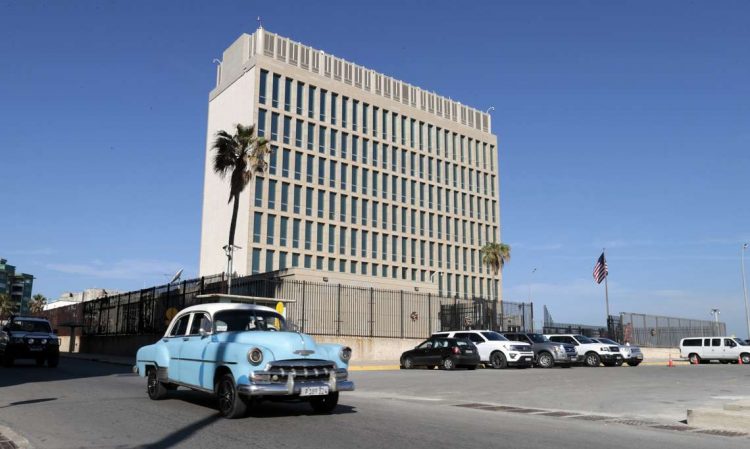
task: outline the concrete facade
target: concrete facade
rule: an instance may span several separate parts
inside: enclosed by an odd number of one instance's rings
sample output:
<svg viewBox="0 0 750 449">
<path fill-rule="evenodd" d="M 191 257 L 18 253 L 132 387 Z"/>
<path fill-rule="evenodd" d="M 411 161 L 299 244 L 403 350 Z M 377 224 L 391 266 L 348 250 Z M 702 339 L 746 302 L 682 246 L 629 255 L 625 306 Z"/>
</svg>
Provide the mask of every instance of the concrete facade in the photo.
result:
<svg viewBox="0 0 750 449">
<path fill-rule="evenodd" d="M 28 304 L 32 296 L 33 282 L 34 277 L 32 275 L 23 273 L 16 273 L 16 267 L 7 263 L 7 260 L 0 258 L 0 292 L 9 295 L 14 307 L 14 313 L 23 313 L 28 312 Z"/>
<path fill-rule="evenodd" d="M 294 268 L 311 270 L 362 285 L 396 288 L 430 284 L 438 294 L 500 298 L 500 277 L 494 279 L 481 263 L 480 248 L 488 242 L 500 241 L 500 215 L 496 136 L 491 133 L 491 119 L 486 113 L 260 29 L 251 35 L 242 35 L 224 53 L 217 71 L 217 87 L 210 93 L 204 191 L 200 275 L 210 275 L 226 271 L 226 259 L 222 247 L 226 244 L 231 214 L 228 182 L 213 174 L 211 144 L 218 129 L 231 130 L 235 123 L 257 123 L 258 134 L 268 139 L 272 152 L 268 174 L 254 179 L 242 195 L 237 227 L 234 271 L 240 275 Z"/>
</svg>

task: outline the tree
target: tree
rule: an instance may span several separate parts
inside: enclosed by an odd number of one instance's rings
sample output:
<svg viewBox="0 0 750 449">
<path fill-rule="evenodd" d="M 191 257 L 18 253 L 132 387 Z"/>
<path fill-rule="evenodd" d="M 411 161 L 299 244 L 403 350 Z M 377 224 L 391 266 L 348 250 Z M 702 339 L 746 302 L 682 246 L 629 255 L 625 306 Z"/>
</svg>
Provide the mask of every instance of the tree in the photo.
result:
<svg viewBox="0 0 750 449">
<path fill-rule="evenodd" d="M 38 314 L 42 312 L 44 308 L 47 303 L 47 299 L 44 295 L 40 294 L 35 294 L 31 299 L 29 303 L 29 310 L 31 314 Z"/>
<path fill-rule="evenodd" d="M 481 258 L 482 262 L 491 272 L 493 276 L 497 276 L 502 270 L 506 262 L 510 260 L 510 256 L 511 250 L 510 245 L 502 243 L 492 242 L 484 245 L 481 250 Z M 494 289 L 494 281 L 489 291 L 491 296 Z"/>
<path fill-rule="evenodd" d="M 228 175 L 230 176 L 230 191 L 228 203 L 234 200 L 229 232 L 228 244 L 226 248 L 228 263 L 227 271 L 229 280 L 228 287 L 231 292 L 232 262 L 232 257 L 240 195 L 250 182 L 254 174 L 265 172 L 267 167 L 266 156 L 270 153 L 265 139 L 256 137 L 255 132 L 255 126 L 246 126 L 236 123 L 234 134 L 221 130 L 217 132 L 212 148 L 215 152 L 213 162 L 213 171 L 223 179 Z"/>
<path fill-rule="evenodd" d="M 7 319 L 14 310 L 14 305 L 9 295 L 5 293 L 0 293 L 0 319 Z"/>
</svg>

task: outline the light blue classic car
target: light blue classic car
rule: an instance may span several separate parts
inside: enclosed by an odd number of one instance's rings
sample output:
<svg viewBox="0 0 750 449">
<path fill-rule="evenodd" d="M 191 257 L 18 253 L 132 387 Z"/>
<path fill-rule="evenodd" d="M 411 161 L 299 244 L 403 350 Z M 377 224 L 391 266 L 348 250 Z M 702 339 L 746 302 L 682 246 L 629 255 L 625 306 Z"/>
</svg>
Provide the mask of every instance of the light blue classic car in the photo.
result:
<svg viewBox="0 0 750 449">
<path fill-rule="evenodd" d="M 332 411 L 337 405 L 340 391 L 352 391 L 355 385 L 348 378 L 348 363 L 351 357 L 351 348 L 335 344 L 317 344 L 309 335 L 287 330 L 285 318 L 272 308 L 258 305 L 230 303 L 212 303 L 187 307 L 175 316 L 162 339 L 138 350 L 134 371 L 147 378 L 147 391 L 150 398 L 155 400 L 164 398 L 169 390 L 174 390 L 180 386 L 218 395 L 220 415 L 229 418 L 236 418 L 244 415 L 251 404 L 262 399 L 304 400 L 309 402 L 315 411 L 326 413 Z"/>
</svg>

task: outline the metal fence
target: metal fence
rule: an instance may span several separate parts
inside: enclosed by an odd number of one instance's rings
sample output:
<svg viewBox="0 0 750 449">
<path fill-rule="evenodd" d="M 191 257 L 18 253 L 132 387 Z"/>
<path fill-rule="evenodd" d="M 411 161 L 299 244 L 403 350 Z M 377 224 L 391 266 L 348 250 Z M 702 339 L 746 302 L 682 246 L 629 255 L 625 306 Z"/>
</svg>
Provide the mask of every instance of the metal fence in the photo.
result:
<svg viewBox="0 0 750 449">
<path fill-rule="evenodd" d="M 621 313 L 619 317 L 620 321 L 618 328 L 618 340 L 645 347 L 678 347 L 682 338 L 704 336 L 726 335 L 726 324 L 722 322 L 716 322 L 708 320 L 700 320 L 632 313 Z"/>
<path fill-rule="evenodd" d="M 705 336 L 726 335 L 726 323 L 719 322 L 634 313 L 621 313 L 617 315 L 610 315 L 606 326 L 559 323 L 554 321 L 546 306 L 544 306 L 544 333 L 548 334 L 559 333 L 571 333 L 580 334 L 590 337 L 607 337 L 624 344 L 628 342 L 634 345 L 646 347 L 678 347 L 682 338 Z"/>
<path fill-rule="evenodd" d="M 321 335 L 402 338 L 424 338 L 436 331 L 483 327 L 496 330 L 528 330 L 533 324 L 533 308 L 531 304 L 504 302 L 500 308 L 494 301 L 479 298 L 442 297 L 429 293 L 380 289 L 277 278 L 260 275 L 232 279 L 232 294 L 291 300 L 286 306 L 286 318 L 302 331 L 310 334 Z M 163 285 L 102 298 L 77 305 L 58 309 L 57 315 L 69 317 L 74 316 L 78 323 L 52 322 L 60 326 L 74 324 L 82 325 L 84 335 L 135 335 L 162 334 L 178 311 L 186 307 L 204 302 L 198 295 L 226 292 L 226 277 L 219 275 Z M 73 308 L 81 309 L 80 313 L 72 313 Z"/>
</svg>

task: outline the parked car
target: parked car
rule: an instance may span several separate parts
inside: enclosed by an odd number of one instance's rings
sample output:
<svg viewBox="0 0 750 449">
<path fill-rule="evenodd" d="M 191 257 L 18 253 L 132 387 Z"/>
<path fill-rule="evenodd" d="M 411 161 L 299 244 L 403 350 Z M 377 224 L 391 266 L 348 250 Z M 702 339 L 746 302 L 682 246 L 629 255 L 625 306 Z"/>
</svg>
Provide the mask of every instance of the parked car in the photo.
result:
<svg viewBox="0 0 750 449">
<path fill-rule="evenodd" d="M 432 369 L 436 366 L 446 370 L 451 370 L 457 367 L 464 367 L 474 371 L 480 362 L 479 354 L 477 348 L 470 341 L 456 338 L 448 338 L 432 337 L 413 349 L 405 352 L 401 355 L 400 364 L 402 369 L 410 369 L 421 366 Z"/>
<path fill-rule="evenodd" d="M 433 337 L 442 337 L 466 339 L 470 341 L 477 347 L 481 362 L 494 368 L 500 368 L 513 367 L 524 368 L 532 366 L 534 358 L 534 354 L 530 344 L 517 341 L 510 341 L 502 335 L 496 332 L 488 330 L 468 330 L 466 331 L 452 331 L 440 332 L 433 334 Z"/>
<path fill-rule="evenodd" d="M 623 356 L 624 362 L 633 367 L 637 366 L 644 360 L 644 356 L 639 347 L 636 346 L 622 345 L 613 340 L 605 338 L 593 338 L 593 340 L 597 341 L 604 344 L 611 345 L 618 345 Z"/>
<path fill-rule="evenodd" d="M 48 367 L 53 368 L 59 365 L 59 352 L 60 340 L 52 329 L 48 320 L 39 317 L 11 316 L 0 332 L 0 359 L 6 367 L 12 366 L 17 359 L 33 359 L 38 366 L 43 366 L 46 362 Z"/>
<path fill-rule="evenodd" d="M 318 344 L 308 335 L 288 330 L 283 316 L 271 308 L 257 305 L 224 303 L 214 303 L 187 307 L 175 316 L 162 339 L 138 350 L 134 371 L 147 378 L 147 394 L 153 400 L 165 398 L 168 390 L 174 390 L 179 386 L 218 395 L 220 415 L 229 418 L 241 417 L 253 400 L 267 399 L 308 401 L 316 412 L 331 412 L 338 403 L 339 392 L 354 390 L 354 384 L 348 378 L 348 364 L 352 353 L 350 348 L 336 344 Z"/>
<path fill-rule="evenodd" d="M 544 368 L 549 368 L 556 365 L 568 367 L 579 361 L 577 352 L 574 345 L 570 344 L 552 342 L 542 334 L 538 333 L 520 333 L 506 332 L 502 334 L 510 340 L 517 341 L 530 344 L 534 353 L 534 360 L 537 366 Z"/>
<path fill-rule="evenodd" d="M 553 342 L 573 344 L 576 348 L 578 354 L 583 356 L 583 364 L 590 367 L 597 367 L 601 364 L 608 366 L 620 366 L 624 363 L 624 359 L 620 351 L 619 346 L 603 344 L 595 341 L 583 335 L 577 334 L 552 334 L 546 336 Z"/>
<path fill-rule="evenodd" d="M 680 357 L 689 359 L 692 364 L 706 363 L 715 360 L 725 363 L 735 362 L 741 358 L 743 364 L 750 364 L 750 345 L 740 339 L 732 337 L 718 337 L 685 338 L 680 341 Z"/>
</svg>

